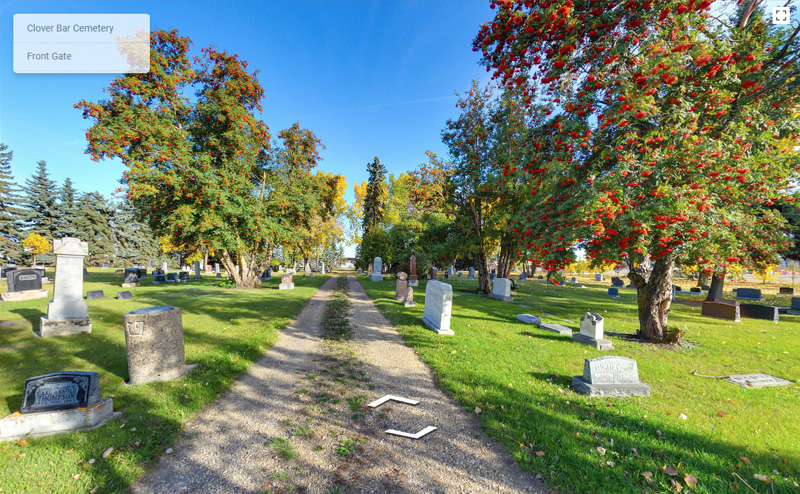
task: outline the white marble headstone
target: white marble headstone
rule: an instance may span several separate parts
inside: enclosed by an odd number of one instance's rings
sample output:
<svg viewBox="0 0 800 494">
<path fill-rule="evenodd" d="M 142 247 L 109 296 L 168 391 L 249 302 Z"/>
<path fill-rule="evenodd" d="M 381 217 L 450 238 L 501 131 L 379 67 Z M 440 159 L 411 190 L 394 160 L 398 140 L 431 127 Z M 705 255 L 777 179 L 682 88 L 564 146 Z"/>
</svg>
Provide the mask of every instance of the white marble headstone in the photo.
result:
<svg viewBox="0 0 800 494">
<path fill-rule="evenodd" d="M 422 319 L 425 324 L 439 334 L 455 334 L 450 328 L 450 322 L 452 310 L 452 285 L 434 280 L 429 280 L 426 287 L 424 314 Z"/>
</svg>

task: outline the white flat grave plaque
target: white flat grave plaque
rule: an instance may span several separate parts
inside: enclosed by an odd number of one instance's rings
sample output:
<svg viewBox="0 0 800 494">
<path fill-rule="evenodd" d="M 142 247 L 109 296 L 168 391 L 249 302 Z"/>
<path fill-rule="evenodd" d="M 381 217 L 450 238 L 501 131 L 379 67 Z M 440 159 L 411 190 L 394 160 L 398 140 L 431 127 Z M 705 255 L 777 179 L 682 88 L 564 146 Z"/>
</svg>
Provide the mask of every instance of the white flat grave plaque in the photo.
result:
<svg viewBox="0 0 800 494">
<path fill-rule="evenodd" d="M 724 376 L 721 378 L 731 383 L 747 388 L 758 388 L 789 385 L 794 384 L 790 381 L 786 380 L 762 373 L 757 373 L 753 374 L 748 374 Z"/>
</svg>

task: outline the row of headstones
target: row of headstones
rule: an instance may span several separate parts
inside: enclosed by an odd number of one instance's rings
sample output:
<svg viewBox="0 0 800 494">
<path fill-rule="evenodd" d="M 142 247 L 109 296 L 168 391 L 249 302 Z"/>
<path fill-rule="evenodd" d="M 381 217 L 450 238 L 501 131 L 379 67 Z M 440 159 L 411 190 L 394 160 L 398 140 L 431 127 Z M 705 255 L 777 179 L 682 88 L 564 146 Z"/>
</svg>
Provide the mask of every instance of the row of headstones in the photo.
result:
<svg viewBox="0 0 800 494">
<path fill-rule="evenodd" d="M 99 376 L 97 372 L 63 371 L 26 379 L 19 412 L 0 419 L 0 440 L 11 440 L 96 427 L 101 425 L 114 416 L 112 399 L 101 399 Z M 126 344 L 126 355 L 128 366 L 129 384 L 140 384 L 178 379 L 197 366 L 186 364 L 181 309 L 173 306 L 159 306 L 137 309 L 125 314 L 123 322 Z"/>
</svg>

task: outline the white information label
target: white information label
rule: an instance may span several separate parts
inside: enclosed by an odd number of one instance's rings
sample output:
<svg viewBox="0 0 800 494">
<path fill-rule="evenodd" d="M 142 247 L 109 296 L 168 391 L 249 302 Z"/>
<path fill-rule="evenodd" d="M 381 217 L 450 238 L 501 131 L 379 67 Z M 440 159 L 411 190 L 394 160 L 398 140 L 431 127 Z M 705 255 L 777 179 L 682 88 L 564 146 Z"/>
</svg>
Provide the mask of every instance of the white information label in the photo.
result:
<svg viewBox="0 0 800 494">
<path fill-rule="evenodd" d="M 13 23 L 14 53 L 14 73 L 147 73 L 150 69 L 150 16 L 146 14 L 15 14 Z"/>
</svg>

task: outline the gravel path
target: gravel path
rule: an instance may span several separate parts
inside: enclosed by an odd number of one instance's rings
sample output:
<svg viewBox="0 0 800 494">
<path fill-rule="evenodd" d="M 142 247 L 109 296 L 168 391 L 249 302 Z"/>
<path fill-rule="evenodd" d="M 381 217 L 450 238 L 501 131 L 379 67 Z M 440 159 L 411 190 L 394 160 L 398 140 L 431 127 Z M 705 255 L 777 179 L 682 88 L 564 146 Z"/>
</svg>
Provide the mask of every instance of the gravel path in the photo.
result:
<svg viewBox="0 0 800 494">
<path fill-rule="evenodd" d="M 233 387 L 186 426 L 184 439 L 132 488 L 135 494 L 168 493 L 268 493 L 305 492 L 311 494 L 348 493 L 547 493 L 543 483 L 520 469 L 502 446 L 490 440 L 480 429 L 478 421 L 436 386 L 431 373 L 374 305 L 353 275 L 349 279 L 351 341 L 323 341 L 320 336 L 324 307 L 336 287 L 336 276 L 327 281 L 294 323 L 284 330 L 273 348 L 242 377 Z M 390 401 L 374 410 L 363 405 L 390 393 L 421 401 L 415 406 Z M 383 433 L 388 428 L 414 433 L 430 425 L 439 428 L 418 441 Z M 293 455 L 281 454 L 269 444 L 277 439 L 291 443 Z"/>
</svg>

